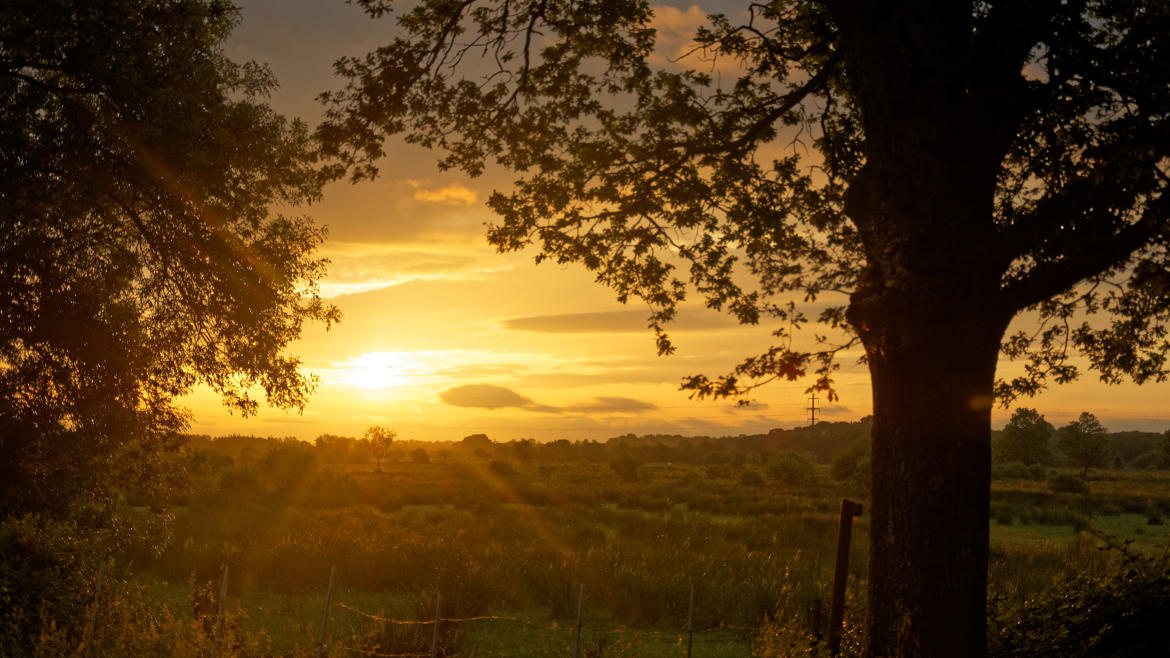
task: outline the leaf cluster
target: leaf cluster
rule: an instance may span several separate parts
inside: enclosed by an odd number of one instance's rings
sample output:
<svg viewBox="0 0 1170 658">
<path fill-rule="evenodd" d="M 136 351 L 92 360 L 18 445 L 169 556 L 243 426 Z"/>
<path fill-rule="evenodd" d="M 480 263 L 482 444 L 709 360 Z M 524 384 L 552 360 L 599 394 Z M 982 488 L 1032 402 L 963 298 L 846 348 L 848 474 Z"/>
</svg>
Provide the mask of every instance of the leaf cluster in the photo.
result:
<svg viewBox="0 0 1170 658">
<path fill-rule="evenodd" d="M 675 349 L 665 330 L 690 293 L 746 324 L 771 324 L 775 346 L 714 379 L 699 374 L 682 383 L 697 396 L 739 396 L 768 381 L 817 375 L 813 389 L 829 389 L 837 358 L 862 328 L 845 316 L 845 294 L 857 316 L 870 318 L 870 348 L 879 349 L 877 334 L 898 326 L 897 312 L 874 310 L 898 294 L 914 299 L 918 288 L 954 299 L 964 285 L 981 294 L 989 326 L 1029 309 L 1040 328 L 1014 333 L 1002 344 L 1005 357 L 1024 361 L 1025 373 L 995 386 L 1004 403 L 1080 375 L 1072 356 L 1081 352 L 1106 381 L 1165 379 L 1170 279 L 1170 209 L 1165 193 L 1170 177 L 1170 11 L 1164 3 L 1127 0 L 1062 3 L 963 3 L 922 8 L 792 0 L 748 4 L 738 15 L 711 15 L 681 55 L 662 50 L 652 8 L 640 1 L 603 2 L 428 0 L 402 10 L 391 42 L 365 56 L 336 63 L 346 87 L 322 96 L 329 110 L 319 134 L 334 176 L 373 177 L 391 135 L 441 151 L 440 165 L 476 176 L 495 166 L 517 174 L 513 187 L 493 194 L 487 204 L 500 218 L 488 237 L 501 251 L 536 246 L 539 260 L 583 264 L 622 301 L 645 301 L 661 354 Z M 793 336 L 811 320 L 824 325 L 813 348 L 794 344 Z M 392 2 L 360 1 L 375 18 L 394 13 Z M 1098 313 L 1105 323 L 1077 319 Z"/>
<path fill-rule="evenodd" d="M 747 325 L 769 318 L 785 327 L 776 334 L 783 345 L 737 367 L 738 376 L 690 379 L 683 385 L 701 396 L 739 394 L 747 380 L 802 376 L 815 355 L 791 349 L 790 333 L 810 320 L 787 301 L 793 291 L 811 303 L 827 292 L 847 292 L 862 261 L 854 231 L 840 213 L 844 181 L 860 165 L 856 113 L 842 89 L 842 64 L 833 47 L 834 30 L 824 11 L 806 3 L 786 2 L 753 7 L 750 24 L 741 26 L 718 14 L 696 35 L 692 52 L 677 61 L 664 61 L 656 46 L 653 11 L 643 2 L 424 2 L 398 18 L 399 37 L 365 57 L 339 60 L 336 70 L 350 82 L 345 89 L 324 95 L 329 117 L 319 132 L 326 153 L 355 180 L 372 177 L 390 135 L 445 152 L 439 166 L 477 175 L 493 164 L 519 173 L 513 191 L 493 193 L 488 204 L 502 219 L 489 229 L 489 240 L 503 251 L 539 245 L 537 260 L 582 263 L 622 301 L 643 299 L 662 354 L 674 350 L 665 328 L 693 288 L 710 308 L 725 310 Z M 845 326 L 841 307 L 829 307 L 817 318 L 835 331 Z M 374 15 L 389 12 L 387 3 L 361 3 Z M 734 70 L 731 83 L 703 67 Z M 837 351 L 827 347 L 819 361 Z M 831 367 L 821 369 L 826 384 Z"/>
</svg>

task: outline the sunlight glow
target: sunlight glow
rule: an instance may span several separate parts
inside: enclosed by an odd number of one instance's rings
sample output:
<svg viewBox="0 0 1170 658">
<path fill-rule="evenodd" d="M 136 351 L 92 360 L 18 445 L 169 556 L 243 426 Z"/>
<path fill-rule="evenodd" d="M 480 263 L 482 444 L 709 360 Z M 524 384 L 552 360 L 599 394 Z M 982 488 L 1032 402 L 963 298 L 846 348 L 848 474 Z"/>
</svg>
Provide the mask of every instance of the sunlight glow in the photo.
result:
<svg viewBox="0 0 1170 658">
<path fill-rule="evenodd" d="M 421 364 L 410 358 L 410 353 L 402 352 L 374 352 L 351 358 L 346 362 L 334 364 L 335 368 L 342 372 L 344 383 L 350 387 L 368 390 L 394 388 L 406 384 L 409 377 L 418 373 Z"/>
</svg>

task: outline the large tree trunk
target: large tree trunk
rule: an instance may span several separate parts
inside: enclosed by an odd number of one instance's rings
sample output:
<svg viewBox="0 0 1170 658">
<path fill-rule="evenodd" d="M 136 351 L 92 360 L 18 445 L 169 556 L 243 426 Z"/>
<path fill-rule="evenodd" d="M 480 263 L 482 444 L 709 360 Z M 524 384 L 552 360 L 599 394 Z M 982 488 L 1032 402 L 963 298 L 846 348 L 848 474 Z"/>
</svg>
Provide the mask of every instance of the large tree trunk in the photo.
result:
<svg viewBox="0 0 1170 658">
<path fill-rule="evenodd" d="M 982 657 L 987 653 L 985 613 L 988 545 L 990 465 L 990 412 L 998 347 L 1006 322 L 989 316 L 988 309 L 958 291 L 939 285 L 929 292 L 886 289 L 888 293 L 867 298 L 852 311 L 853 321 L 862 323 L 874 390 L 874 421 L 872 441 L 871 531 L 868 602 L 869 648 L 871 656 Z"/>
</svg>

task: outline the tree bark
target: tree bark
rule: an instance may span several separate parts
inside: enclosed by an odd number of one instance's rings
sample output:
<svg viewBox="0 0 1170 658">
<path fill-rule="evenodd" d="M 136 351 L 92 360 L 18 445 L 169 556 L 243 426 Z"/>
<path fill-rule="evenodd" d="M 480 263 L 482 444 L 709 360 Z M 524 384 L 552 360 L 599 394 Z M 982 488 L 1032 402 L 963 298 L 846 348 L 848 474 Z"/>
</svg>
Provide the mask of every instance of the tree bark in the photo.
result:
<svg viewBox="0 0 1170 658">
<path fill-rule="evenodd" d="M 986 597 L 990 479 L 990 415 L 999 345 L 1014 311 L 1001 299 L 1001 277 L 1009 264 L 993 221 L 997 174 L 1015 128 L 1009 93 L 1018 82 L 1018 65 L 987 71 L 969 66 L 973 12 L 969 3 L 888 3 L 839 1 L 828 3 L 840 28 L 850 82 L 862 114 L 866 140 L 866 164 L 850 183 L 845 205 L 866 249 L 866 266 L 849 304 L 848 319 L 866 347 L 873 388 L 871 527 L 868 602 L 868 647 L 870 656 L 982 658 L 986 655 Z"/>
<path fill-rule="evenodd" d="M 998 348 L 1007 320 L 962 292 L 931 281 L 929 290 L 906 291 L 886 287 L 887 293 L 858 298 L 852 313 L 854 322 L 862 323 L 874 390 L 868 614 L 870 656 L 981 657 L 986 656 L 986 603 L 990 470 L 990 412 Z"/>
</svg>

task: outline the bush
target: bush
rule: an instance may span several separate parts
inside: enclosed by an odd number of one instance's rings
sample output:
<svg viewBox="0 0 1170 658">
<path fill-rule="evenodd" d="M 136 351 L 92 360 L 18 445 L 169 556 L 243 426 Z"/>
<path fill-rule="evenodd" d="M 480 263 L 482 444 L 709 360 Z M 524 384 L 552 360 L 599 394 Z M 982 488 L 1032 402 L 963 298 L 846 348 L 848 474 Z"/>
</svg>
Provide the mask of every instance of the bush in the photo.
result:
<svg viewBox="0 0 1170 658">
<path fill-rule="evenodd" d="M 991 505 L 991 516 L 995 521 L 997 525 L 1012 525 L 1015 520 L 1015 515 L 1011 507 Z"/>
<path fill-rule="evenodd" d="M 410 460 L 415 464 L 430 464 L 430 457 L 426 450 L 422 448 L 416 448 L 410 452 Z"/>
<path fill-rule="evenodd" d="M 628 454 L 624 454 L 614 457 L 610 462 L 610 467 L 620 476 L 623 481 L 630 482 L 637 481 L 641 466 L 640 462 Z"/>
<path fill-rule="evenodd" d="M 993 467 L 992 472 L 993 479 L 1008 479 L 1041 481 L 1046 479 L 1048 475 L 1048 470 L 1043 464 L 1032 464 L 1028 465 L 1020 462 L 1011 462 Z"/>
<path fill-rule="evenodd" d="M 731 468 L 728 464 L 720 463 L 714 463 L 706 467 L 706 474 L 707 478 L 712 480 L 719 479 L 731 479 L 733 476 L 733 472 Z"/>
<path fill-rule="evenodd" d="M 762 487 L 765 483 L 761 474 L 753 470 L 746 470 L 741 473 L 740 480 L 741 484 L 752 487 Z"/>
<path fill-rule="evenodd" d="M 845 481 L 851 479 L 854 475 L 858 467 L 859 455 L 853 452 L 847 452 L 839 455 L 832 461 L 830 468 L 830 477 L 837 481 Z"/>
<path fill-rule="evenodd" d="M 868 444 L 862 443 L 855 445 L 847 451 L 840 454 L 833 460 L 830 466 L 830 477 L 841 482 L 849 482 L 864 491 L 868 491 L 870 484 L 870 457 Z"/>
<path fill-rule="evenodd" d="M 489 464 L 489 468 L 493 474 L 503 477 L 509 477 L 515 474 L 515 470 L 511 463 L 503 460 L 492 460 Z"/>
<path fill-rule="evenodd" d="M 1057 493 L 1089 494 L 1090 490 L 1086 480 L 1079 476 L 1071 473 L 1066 473 L 1054 472 L 1048 478 L 1048 487 L 1052 492 Z"/>
<path fill-rule="evenodd" d="M 1078 577 L 1058 584 L 1021 604 L 1013 606 L 993 606 L 993 617 L 989 623 L 990 655 L 1016 658 L 1058 656 L 1073 658 L 1166 656 L 1170 654 L 1170 635 L 1166 635 L 1163 625 L 1170 616 L 1170 573 L 1164 560 L 1153 560 L 1129 554 L 1123 565 L 1124 572 L 1105 578 Z"/>
<path fill-rule="evenodd" d="M 816 479 L 816 466 L 806 454 L 794 452 L 781 452 L 776 457 L 767 467 L 768 473 L 783 486 L 788 489 L 807 487 L 815 483 Z"/>
</svg>

